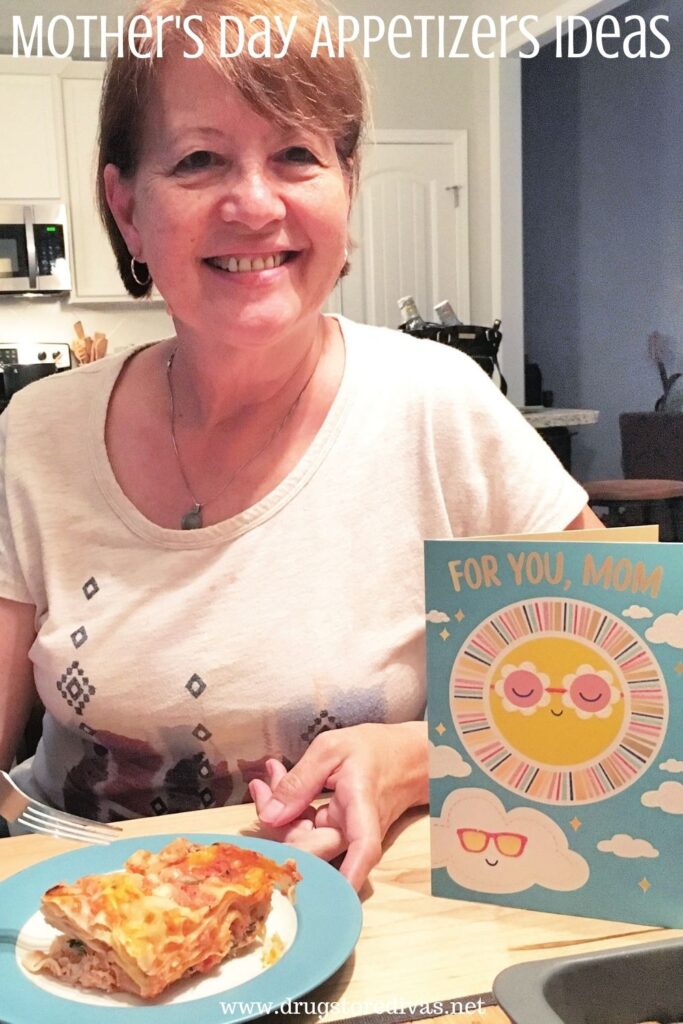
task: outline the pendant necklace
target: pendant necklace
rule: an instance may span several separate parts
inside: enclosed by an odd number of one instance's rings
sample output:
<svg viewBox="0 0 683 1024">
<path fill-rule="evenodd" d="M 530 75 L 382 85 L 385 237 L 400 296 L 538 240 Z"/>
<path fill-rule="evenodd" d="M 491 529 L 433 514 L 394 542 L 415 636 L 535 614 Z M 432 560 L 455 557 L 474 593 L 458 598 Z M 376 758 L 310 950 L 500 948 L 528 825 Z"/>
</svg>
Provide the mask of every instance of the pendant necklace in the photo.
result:
<svg viewBox="0 0 683 1024">
<path fill-rule="evenodd" d="M 185 471 L 178 447 L 175 428 L 175 400 L 172 377 L 172 369 L 177 350 L 175 347 L 166 362 L 166 375 L 171 407 L 171 438 L 174 452 L 179 471 L 186 489 L 193 503 L 191 508 L 181 516 L 180 525 L 181 530 L 199 529 L 203 527 L 203 509 L 222 495 L 241 472 L 254 462 L 278 437 L 298 405 L 312 378 L 318 362 L 273 432 L 263 445 L 252 455 L 237 467 L 217 492 L 207 499 L 199 501 L 192 490 Z"/>
</svg>

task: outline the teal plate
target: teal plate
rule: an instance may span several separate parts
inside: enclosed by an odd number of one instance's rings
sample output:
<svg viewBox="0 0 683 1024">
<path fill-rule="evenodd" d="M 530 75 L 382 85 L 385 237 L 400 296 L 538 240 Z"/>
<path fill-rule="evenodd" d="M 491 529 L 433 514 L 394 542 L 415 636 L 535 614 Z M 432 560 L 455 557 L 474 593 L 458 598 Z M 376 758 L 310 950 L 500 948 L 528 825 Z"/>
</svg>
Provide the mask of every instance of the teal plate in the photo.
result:
<svg viewBox="0 0 683 1024">
<path fill-rule="evenodd" d="M 36 980 L 19 966 L 17 955 L 19 933 L 38 910 L 43 893 L 58 882 L 72 882 L 83 875 L 119 870 L 129 855 L 141 848 L 156 852 L 177 836 L 159 835 L 122 840 L 106 846 L 90 846 L 60 855 L 23 870 L 0 884 L 0 1018 L 4 1024 L 35 1024 L 38 1020 L 54 1024 L 91 1024 L 94 1019 L 103 1024 L 185 1024 L 191 1018 L 206 1024 L 233 1024 L 255 1018 L 303 995 L 330 977 L 352 953 L 360 933 L 363 913 L 356 893 L 339 872 L 317 857 L 280 843 L 248 837 L 207 834 L 184 834 L 187 839 L 204 843 L 224 841 L 262 853 L 280 863 L 293 858 L 303 879 L 297 885 L 294 913 L 286 906 L 295 934 L 291 945 L 276 963 L 268 968 L 258 967 L 256 976 L 235 985 L 222 977 L 224 966 L 228 969 L 241 958 L 236 958 L 210 974 L 180 983 L 153 1004 L 125 996 L 113 1006 L 111 998 L 51 981 Z"/>
</svg>

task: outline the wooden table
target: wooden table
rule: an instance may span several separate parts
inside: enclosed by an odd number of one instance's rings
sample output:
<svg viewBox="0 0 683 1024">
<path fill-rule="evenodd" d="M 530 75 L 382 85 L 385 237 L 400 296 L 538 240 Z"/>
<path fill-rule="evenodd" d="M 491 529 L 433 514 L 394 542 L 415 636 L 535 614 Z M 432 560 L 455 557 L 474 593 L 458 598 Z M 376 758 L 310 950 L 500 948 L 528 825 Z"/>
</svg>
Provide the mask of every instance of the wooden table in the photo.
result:
<svg viewBox="0 0 683 1024">
<path fill-rule="evenodd" d="M 363 930 L 354 954 L 332 978 L 305 997 L 307 1003 L 336 1004 L 311 1019 L 331 1021 L 362 1014 L 366 1005 L 387 1009 L 453 999 L 490 991 L 494 978 L 503 968 L 519 962 L 683 935 L 680 931 L 548 914 L 432 897 L 429 893 L 429 818 L 424 811 L 409 812 L 388 833 L 384 855 L 361 894 L 364 916 Z M 251 804 L 126 822 L 124 826 L 125 837 L 150 834 L 203 832 L 223 835 L 254 832 L 255 821 Z M 70 842 L 32 835 L 0 840 L 0 880 L 32 864 L 75 847 Z M 505 1019 L 498 1009 L 487 1013 L 459 1014 L 451 1019 L 459 1024 L 493 1024 Z M 298 1019 L 291 1015 L 281 1021 Z"/>
</svg>

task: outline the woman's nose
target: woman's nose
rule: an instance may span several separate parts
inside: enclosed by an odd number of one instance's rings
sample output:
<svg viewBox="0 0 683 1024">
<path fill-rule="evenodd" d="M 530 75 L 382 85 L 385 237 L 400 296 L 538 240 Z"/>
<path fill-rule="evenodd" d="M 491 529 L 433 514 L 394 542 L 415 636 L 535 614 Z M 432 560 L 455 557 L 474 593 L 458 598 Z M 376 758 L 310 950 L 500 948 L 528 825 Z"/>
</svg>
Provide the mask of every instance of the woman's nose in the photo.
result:
<svg viewBox="0 0 683 1024">
<path fill-rule="evenodd" d="M 240 174 L 237 178 L 232 180 L 221 204 L 222 217 L 229 222 L 236 221 L 243 224 L 253 230 L 257 230 L 275 221 L 283 219 L 286 212 L 285 203 L 276 183 L 261 169 L 253 168 Z"/>
</svg>

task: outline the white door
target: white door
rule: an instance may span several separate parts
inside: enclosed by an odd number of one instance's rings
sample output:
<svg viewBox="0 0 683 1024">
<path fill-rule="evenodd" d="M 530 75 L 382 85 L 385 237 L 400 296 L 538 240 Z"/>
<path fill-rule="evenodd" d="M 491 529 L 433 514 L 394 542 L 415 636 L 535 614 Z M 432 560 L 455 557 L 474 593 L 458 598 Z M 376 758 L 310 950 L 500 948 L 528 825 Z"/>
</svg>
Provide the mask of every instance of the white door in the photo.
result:
<svg viewBox="0 0 683 1024">
<path fill-rule="evenodd" d="M 434 319 L 433 305 L 448 298 L 462 321 L 469 320 L 469 278 L 467 225 L 466 132 L 378 132 L 373 142 L 364 148 L 362 182 L 352 215 L 350 235 L 355 245 L 351 252 L 352 271 L 340 284 L 333 307 L 355 320 L 378 325 L 397 326 L 400 320 L 397 299 L 407 294 L 413 295 L 425 320 Z"/>
</svg>

